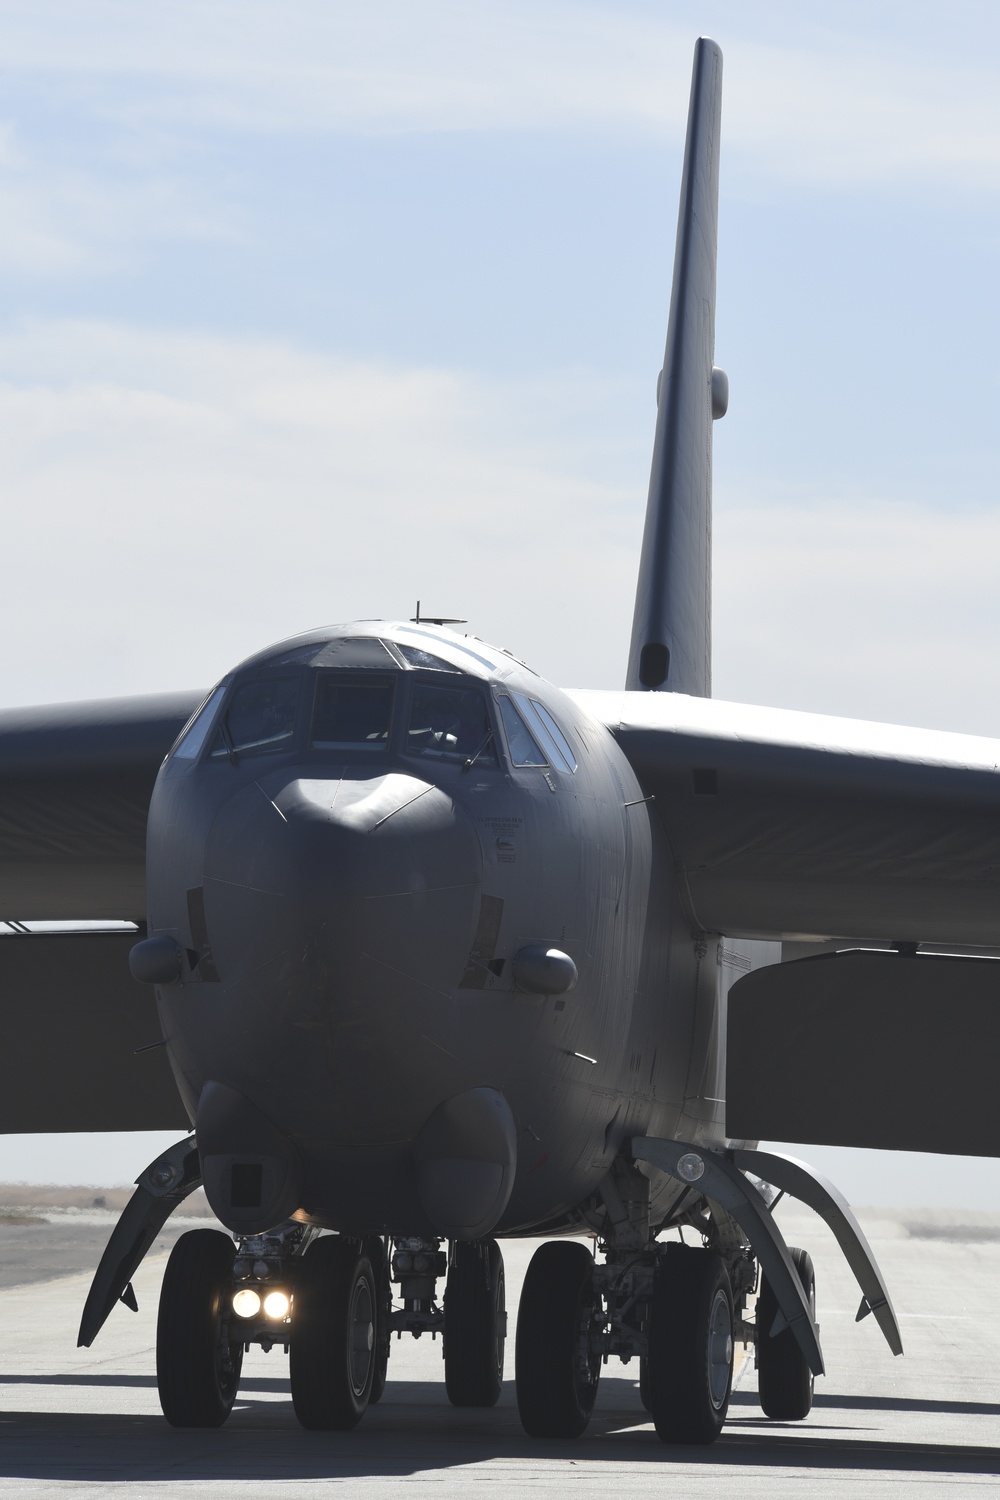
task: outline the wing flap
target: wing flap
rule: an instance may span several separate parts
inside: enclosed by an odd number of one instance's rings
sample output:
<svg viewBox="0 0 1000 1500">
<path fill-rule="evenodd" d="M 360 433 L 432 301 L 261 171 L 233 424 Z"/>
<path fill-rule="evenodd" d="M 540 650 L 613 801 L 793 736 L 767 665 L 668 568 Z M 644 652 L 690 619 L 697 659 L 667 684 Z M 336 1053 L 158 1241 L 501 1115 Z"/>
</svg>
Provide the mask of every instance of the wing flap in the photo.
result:
<svg viewBox="0 0 1000 1500">
<path fill-rule="evenodd" d="M 153 990 L 131 979 L 127 953 L 136 940 L 134 932 L 0 936 L 0 1134 L 189 1129 L 163 1045 Z"/>
<path fill-rule="evenodd" d="M 855 951 L 798 960 L 756 970 L 737 981 L 729 992 L 727 1048 L 726 1129 L 731 1138 L 789 1140 L 817 1144 L 985 1156 L 1000 1156 L 1000 1116 L 996 1094 L 996 1059 L 1000 1051 L 1000 960 L 868 951 Z"/>
</svg>

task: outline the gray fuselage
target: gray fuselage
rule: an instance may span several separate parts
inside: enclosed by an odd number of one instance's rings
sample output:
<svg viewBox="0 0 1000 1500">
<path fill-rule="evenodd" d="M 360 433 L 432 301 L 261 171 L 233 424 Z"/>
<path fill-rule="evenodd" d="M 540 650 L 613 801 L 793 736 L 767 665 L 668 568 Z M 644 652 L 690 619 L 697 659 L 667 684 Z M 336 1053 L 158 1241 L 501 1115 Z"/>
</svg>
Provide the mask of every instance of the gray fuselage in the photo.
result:
<svg viewBox="0 0 1000 1500">
<path fill-rule="evenodd" d="M 229 1227 L 252 1231 L 280 1212 L 350 1232 L 440 1233 L 414 1165 L 415 1142 L 450 1099 L 498 1100 L 514 1144 L 502 1209 L 490 1232 L 514 1233 L 576 1225 L 623 1141 L 636 1134 L 721 1141 L 719 941 L 693 932 L 679 899 L 660 823 L 614 737 L 563 694 L 503 653 L 435 626 L 368 622 L 296 638 L 250 659 L 227 678 L 163 764 L 151 803 L 148 839 L 149 933 L 173 937 L 183 953 L 179 982 L 157 987 L 164 1033 L 182 1097 L 198 1130 L 210 1200 Z M 515 975 L 517 956 L 548 949 L 572 959 L 577 982 L 552 994 Z M 428 1150 L 461 1175 L 462 1143 Z M 489 1142 L 470 1155 L 492 1160 Z"/>
</svg>

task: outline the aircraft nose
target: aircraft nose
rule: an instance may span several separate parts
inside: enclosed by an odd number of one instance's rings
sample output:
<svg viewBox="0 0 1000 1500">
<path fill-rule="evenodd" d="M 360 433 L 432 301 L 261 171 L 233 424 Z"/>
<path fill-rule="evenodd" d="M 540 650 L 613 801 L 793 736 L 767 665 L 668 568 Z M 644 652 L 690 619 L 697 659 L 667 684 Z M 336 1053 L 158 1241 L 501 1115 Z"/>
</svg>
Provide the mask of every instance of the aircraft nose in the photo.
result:
<svg viewBox="0 0 1000 1500">
<path fill-rule="evenodd" d="M 470 819 L 444 790 L 403 772 L 359 780 L 298 778 L 272 786 L 262 778 L 250 798 L 239 796 L 216 817 L 206 850 L 205 915 L 214 961 L 222 981 L 258 966 L 265 946 L 271 966 L 280 950 L 295 964 L 309 1002 L 356 1004 L 389 974 L 438 991 L 454 989 L 466 965 L 477 914 L 483 863 L 479 841 Z"/>
</svg>

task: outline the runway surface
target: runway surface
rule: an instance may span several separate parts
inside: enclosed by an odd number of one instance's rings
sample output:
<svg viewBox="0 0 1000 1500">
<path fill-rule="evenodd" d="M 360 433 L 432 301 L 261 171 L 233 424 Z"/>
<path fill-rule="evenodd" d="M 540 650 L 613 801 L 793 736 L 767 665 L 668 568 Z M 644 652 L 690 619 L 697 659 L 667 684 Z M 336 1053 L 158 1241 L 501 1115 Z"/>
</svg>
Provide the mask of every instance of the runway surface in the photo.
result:
<svg viewBox="0 0 1000 1500">
<path fill-rule="evenodd" d="M 997 1492 L 1000 1472 L 1000 1383 L 997 1376 L 1000 1215 L 869 1211 L 861 1217 L 891 1286 L 906 1348 L 905 1358 L 893 1360 L 871 1318 L 854 1323 L 859 1294 L 826 1228 L 806 1210 L 779 1208 L 787 1240 L 808 1247 L 817 1263 L 820 1319 L 827 1368 L 811 1418 L 801 1424 L 776 1424 L 762 1418 L 751 1361 L 742 1370 L 723 1436 L 710 1450 L 666 1447 L 658 1441 L 638 1400 L 635 1365 L 611 1364 L 602 1380 L 594 1422 L 576 1443 L 527 1440 L 518 1422 L 512 1387 L 513 1343 L 508 1344 L 507 1381 L 500 1405 L 487 1412 L 453 1410 L 445 1397 L 439 1342 L 395 1342 L 385 1396 L 353 1434 L 305 1433 L 296 1423 L 288 1395 L 286 1358 L 278 1351 L 247 1356 L 239 1401 L 229 1423 L 217 1432 L 179 1432 L 167 1427 L 158 1411 L 153 1354 L 156 1296 L 166 1254 L 151 1256 L 137 1276 L 138 1316 L 119 1306 L 92 1350 L 75 1348 L 77 1323 L 97 1250 L 114 1218 L 96 1211 L 0 1221 L 0 1249 L 17 1284 L 0 1289 L 0 1495 L 63 1495 L 80 1490 L 98 1495 L 245 1496 L 248 1480 L 268 1500 L 332 1490 L 371 1500 L 384 1500 L 415 1484 L 423 1496 L 503 1493 L 503 1500 L 556 1495 L 710 1497 L 847 1495 L 917 1497 Z M 505 1244 L 510 1309 L 533 1244 Z M 188 1225 L 172 1224 L 165 1241 Z"/>
</svg>

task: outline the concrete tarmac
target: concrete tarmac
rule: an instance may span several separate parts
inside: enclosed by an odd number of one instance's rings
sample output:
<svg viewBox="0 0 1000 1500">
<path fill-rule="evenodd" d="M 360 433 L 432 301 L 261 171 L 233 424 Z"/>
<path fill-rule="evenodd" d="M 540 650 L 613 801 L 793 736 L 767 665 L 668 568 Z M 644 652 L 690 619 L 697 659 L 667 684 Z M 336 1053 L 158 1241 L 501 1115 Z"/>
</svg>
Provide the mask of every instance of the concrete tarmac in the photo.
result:
<svg viewBox="0 0 1000 1500">
<path fill-rule="evenodd" d="M 72 1263 L 92 1269 L 92 1243 L 77 1231 L 107 1225 L 78 1224 L 64 1214 L 44 1230 L 37 1222 L 4 1225 L 2 1239 L 13 1259 L 17 1232 L 63 1243 L 60 1255 L 22 1256 L 22 1284 L 0 1289 L 0 1495 L 132 1494 L 234 1497 L 248 1482 L 270 1500 L 336 1489 L 364 1500 L 384 1500 L 415 1484 L 423 1496 L 503 1493 L 504 1500 L 559 1495 L 709 1497 L 840 1495 L 934 1497 L 1000 1490 L 1000 1383 L 997 1376 L 1000 1215 L 870 1211 L 861 1217 L 890 1283 L 907 1354 L 893 1360 L 872 1318 L 855 1324 L 858 1291 L 825 1225 L 795 1205 L 778 1209 L 788 1241 L 809 1248 L 817 1265 L 820 1322 L 828 1373 L 818 1384 L 814 1412 L 804 1423 L 769 1423 L 758 1407 L 752 1360 L 743 1364 L 723 1436 L 708 1450 L 661 1445 L 638 1400 L 636 1366 L 608 1365 L 590 1429 L 576 1442 L 529 1441 L 519 1426 L 513 1392 L 513 1337 L 508 1344 L 507 1380 L 500 1404 L 490 1411 L 455 1411 L 445 1397 L 439 1342 L 394 1342 L 386 1395 L 352 1434 L 306 1433 L 297 1425 L 288 1396 L 286 1357 L 254 1350 L 246 1359 L 239 1401 L 227 1425 L 218 1431 L 174 1431 L 160 1416 L 154 1378 L 155 1301 L 166 1254 L 151 1255 L 136 1277 L 139 1314 L 118 1306 L 92 1350 L 75 1348 L 76 1330 L 90 1274 L 29 1281 Z M 515 1296 L 533 1243 L 505 1243 L 512 1333 Z"/>
</svg>

